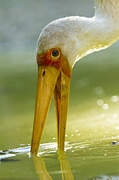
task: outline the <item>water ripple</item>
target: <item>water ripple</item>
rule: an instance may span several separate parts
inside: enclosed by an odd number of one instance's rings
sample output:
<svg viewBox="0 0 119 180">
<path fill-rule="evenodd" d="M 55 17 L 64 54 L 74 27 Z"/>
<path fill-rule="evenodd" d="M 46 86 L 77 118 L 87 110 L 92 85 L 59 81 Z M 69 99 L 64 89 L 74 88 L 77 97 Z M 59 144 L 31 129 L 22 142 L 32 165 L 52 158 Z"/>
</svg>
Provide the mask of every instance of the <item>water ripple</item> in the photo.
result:
<svg viewBox="0 0 119 180">
<path fill-rule="evenodd" d="M 65 151 L 67 151 L 69 153 L 74 153 L 73 156 L 84 157 L 92 157 L 92 156 L 96 158 L 103 157 L 105 156 L 111 158 L 115 158 L 119 157 L 119 155 L 118 148 L 119 144 L 117 141 L 113 141 L 113 143 L 110 142 L 110 139 L 103 139 L 103 137 L 100 141 L 96 142 L 83 141 L 81 142 L 76 142 L 68 143 L 70 142 L 65 142 Z M 21 154 L 25 154 L 29 156 L 30 158 L 30 145 L 26 146 L 20 145 L 23 146 L 18 148 L 12 149 L 10 149 L 6 151 L 0 151 L 0 161 L 3 161 L 3 159 L 11 158 Z M 52 154 L 57 152 L 57 143 L 55 142 L 51 142 L 53 143 L 49 143 L 41 144 L 40 146 L 40 150 L 38 154 L 38 156 Z"/>
<path fill-rule="evenodd" d="M 0 153 L 0 160 L 2 160 L 8 158 L 13 157 L 17 155 L 24 154 L 28 154 L 30 157 L 30 152 L 31 146 L 24 146 L 26 147 L 21 147 L 17 148 L 4 151 L 1 150 Z M 51 143 L 49 143 L 41 144 L 40 149 L 40 153 L 39 151 L 38 156 L 43 155 L 41 154 L 46 154 L 55 153 L 57 150 L 57 143 L 55 142 Z M 70 149 L 70 147 L 65 148 L 67 149 L 66 150 Z M 68 142 L 66 142 L 65 145 L 67 146 Z"/>
</svg>

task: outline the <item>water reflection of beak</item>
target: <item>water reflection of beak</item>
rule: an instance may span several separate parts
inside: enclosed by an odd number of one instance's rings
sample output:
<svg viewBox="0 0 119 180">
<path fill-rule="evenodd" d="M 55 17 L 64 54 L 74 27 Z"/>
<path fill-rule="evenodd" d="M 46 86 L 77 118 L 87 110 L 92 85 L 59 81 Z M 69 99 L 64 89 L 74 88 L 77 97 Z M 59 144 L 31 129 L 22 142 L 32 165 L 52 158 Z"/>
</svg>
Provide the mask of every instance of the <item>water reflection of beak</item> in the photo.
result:
<svg viewBox="0 0 119 180">
<path fill-rule="evenodd" d="M 35 170 L 40 180 L 52 180 L 52 178 L 49 174 L 46 168 L 44 160 L 42 158 L 34 156 L 32 156 L 33 162 L 34 162 Z"/>
<path fill-rule="evenodd" d="M 73 177 L 69 162 L 66 157 L 66 156 L 65 152 L 62 152 L 60 153 L 59 154 L 60 168 L 61 168 L 62 176 L 62 180 L 74 180 L 74 177 Z"/>
<path fill-rule="evenodd" d="M 37 155 L 42 135 L 46 118 L 50 104 L 53 95 L 54 93 L 56 111 L 57 117 L 57 136 L 58 146 L 59 150 L 63 151 L 64 150 L 65 132 L 67 115 L 68 105 L 69 94 L 70 84 L 70 78 L 69 74 L 67 74 L 68 65 L 67 60 L 62 58 L 62 63 L 60 67 L 58 68 L 55 67 L 50 65 L 49 66 L 39 65 L 38 68 L 38 76 L 37 91 L 36 104 L 34 122 L 33 132 L 31 149 L 31 153 L 35 155 Z"/>
<path fill-rule="evenodd" d="M 33 156 L 32 157 L 34 164 L 36 172 L 40 180 L 51 180 L 53 179 L 49 173 L 46 168 L 45 163 L 43 159 L 44 158 Z M 62 176 L 62 180 L 74 180 L 74 177 L 73 177 L 69 162 L 66 158 L 66 154 L 62 153 L 59 155 L 60 167 Z"/>
</svg>

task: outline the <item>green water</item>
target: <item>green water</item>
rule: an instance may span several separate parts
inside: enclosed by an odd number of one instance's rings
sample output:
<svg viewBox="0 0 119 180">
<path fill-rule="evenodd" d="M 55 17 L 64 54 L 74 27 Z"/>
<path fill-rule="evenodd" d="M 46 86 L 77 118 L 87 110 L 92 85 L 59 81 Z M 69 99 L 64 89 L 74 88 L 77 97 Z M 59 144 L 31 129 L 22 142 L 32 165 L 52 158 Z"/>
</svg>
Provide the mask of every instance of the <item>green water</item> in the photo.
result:
<svg viewBox="0 0 119 180">
<path fill-rule="evenodd" d="M 54 103 L 52 102 L 48 116 L 44 134 L 42 139 L 42 143 L 38 158 L 36 159 L 29 157 L 30 144 L 31 140 L 34 110 L 35 102 L 36 83 L 37 75 L 37 69 L 35 61 L 35 53 L 15 53 L 1 56 L 0 77 L 0 123 L 1 121 L 0 130 L 1 135 L 0 138 L 0 156 L 1 160 L 0 165 L 0 180 L 35 179 L 33 180 L 42 179 L 62 179 L 101 180 L 99 179 L 108 180 L 119 180 L 119 144 L 112 145 L 112 141 L 119 141 L 119 113 L 118 109 L 119 105 L 119 88 L 118 79 L 119 75 L 118 46 L 116 45 L 108 50 L 101 53 L 95 54 L 85 58 L 77 64 L 74 68 L 72 76 L 71 85 L 70 100 L 68 116 L 66 136 L 66 151 L 64 156 L 60 157 L 56 150 L 56 121 Z"/>
</svg>

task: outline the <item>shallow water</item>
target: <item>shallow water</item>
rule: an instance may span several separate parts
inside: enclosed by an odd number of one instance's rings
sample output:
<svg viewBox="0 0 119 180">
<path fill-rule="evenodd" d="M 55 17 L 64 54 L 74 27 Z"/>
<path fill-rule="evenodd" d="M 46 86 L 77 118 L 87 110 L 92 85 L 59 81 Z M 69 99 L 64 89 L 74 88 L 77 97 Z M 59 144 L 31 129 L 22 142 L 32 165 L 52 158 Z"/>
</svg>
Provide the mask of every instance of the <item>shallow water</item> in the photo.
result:
<svg viewBox="0 0 119 180">
<path fill-rule="evenodd" d="M 42 144 L 40 152 L 38 157 L 30 157 L 29 150 L 30 152 L 30 146 L 13 149 L 0 153 L 1 165 L 1 176 L 3 180 L 6 179 L 67 179 L 65 180 L 72 179 L 70 180 L 76 179 L 80 179 L 84 180 L 88 179 L 93 180 L 100 180 L 98 179 L 110 180 L 114 179 L 115 180 L 119 179 L 119 171 L 118 167 L 119 163 L 119 154 L 118 150 L 119 146 L 117 145 L 111 145 L 109 141 L 103 141 L 104 144 L 102 146 L 100 143 L 95 145 L 79 143 L 66 143 L 66 148 L 64 154 L 58 154 L 56 151 L 56 143 L 50 143 Z M 4 173 L 7 172 L 7 174 Z"/>
<path fill-rule="evenodd" d="M 0 139 L 0 180 L 35 179 L 33 180 L 42 179 L 63 179 L 70 180 L 68 179 L 85 180 L 118 180 L 119 178 L 119 129 L 119 113 L 118 109 L 119 105 L 119 88 L 118 81 L 119 73 L 118 69 L 119 65 L 118 60 L 118 48 L 110 49 L 110 54 L 116 54 L 115 55 L 100 59 L 100 55 L 96 57 L 96 64 L 95 61 L 95 55 L 88 57 L 86 61 L 82 61 L 74 67 L 72 76 L 70 101 L 67 125 L 66 138 L 65 154 L 59 154 L 56 150 L 56 121 L 54 103 L 52 103 L 48 116 L 44 134 L 41 145 L 38 158 L 31 157 L 29 153 L 31 140 L 33 119 L 35 100 L 37 70 L 34 59 L 34 53 L 27 53 L 22 56 L 19 54 L 13 54 L 1 56 L 2 62 L 0 68 L 1 77 L 0 78 L 0 105 L 1 123 L 0 130 L 1 134 Z M 24 59 L 29 59 L 29 63 L 24 63 Z"/>
</svg>

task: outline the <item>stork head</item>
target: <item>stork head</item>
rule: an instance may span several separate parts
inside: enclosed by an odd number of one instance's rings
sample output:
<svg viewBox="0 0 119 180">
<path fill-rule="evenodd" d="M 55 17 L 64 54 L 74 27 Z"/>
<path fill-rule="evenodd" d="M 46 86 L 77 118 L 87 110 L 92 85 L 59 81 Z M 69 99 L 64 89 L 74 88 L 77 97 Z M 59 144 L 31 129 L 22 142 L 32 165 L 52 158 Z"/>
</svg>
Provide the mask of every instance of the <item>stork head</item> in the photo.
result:
<svg viewBox="0 0 119 180">
<path fill-rule="evenodd" d="M 43 54 L 49 50 L 55 48 L 59 48 L 63 56 L 67 58 L 68 62 L 71 67 L 73 66 L 76 60 L 77 56 L 77 51 L 79 51 L 79 40 L 77 37 L 77 33 L 75 32 L 77 28 L 76 29 L 77 24 L 76 22 L 78 21 L 79 17 L 65 17 L 67 18 L 62 18 L 54 21 L 48 24 L 42 31 L 39 37 L 38 42 L 38 46 L 37 53 L 39 54 Z M 79 32 L 78 33 L 79 35 Z"/>
<path fill-rule="evenodd" d="M 69 93 L 71 73 L 72 71 L 72 65 L 73 65 L 70 60 L 71 58 L 72 60 L 73 51 L 76 41 L 75 43 L 73 39 L 71 39 L 70 32 L 68 34 L 68 28 L 64 19 L 60 19 L 62 20 L 55 21 L 46 26 L 42 31 L 39 38 L 38 45 L 37 53 L 38 75 L 37 93 L 36 102 L 36 107 L 35 112 L 33 132 L 31 149 L 31 153 L 36 154 L 38 153 L 38 149 L 40 144 L 41 138 L 43 131 L 44 125 L 52 96 L 54 95 L 56 111 L 57 119 L 57 137 L 58 147 L 60 151 L 64 150 L 65 132 L 67 115 L 68 105 Z M 63 23 L 61 22 L 64 21 Z"/>
</svg>

